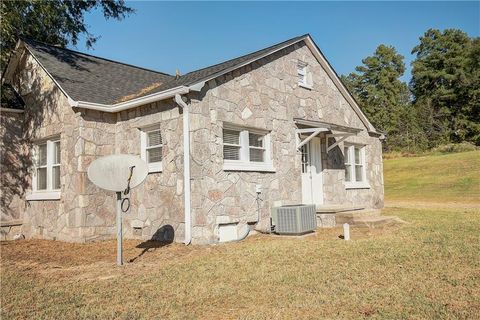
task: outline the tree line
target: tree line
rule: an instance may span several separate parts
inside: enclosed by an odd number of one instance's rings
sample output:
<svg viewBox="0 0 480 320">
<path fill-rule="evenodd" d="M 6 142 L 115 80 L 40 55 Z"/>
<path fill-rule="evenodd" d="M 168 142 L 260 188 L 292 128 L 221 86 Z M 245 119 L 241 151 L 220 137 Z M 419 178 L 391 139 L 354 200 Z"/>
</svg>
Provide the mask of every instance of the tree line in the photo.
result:
<svg viewBox="0 0 480 320">
<path fill-rule="evenodd" d="M 430 29 L 419 38 L 420 43 L 411 50 L 415 57 L 412 63 L 412 79 L 408 84 L 401 80 L 405 72 L 404 57 L 398 53 L 394 47 L 382 44 L 377 47 L 373 55 L 362 60 L 362 65 L 357 67 L 355 72 L 341 77 L 375 127 L 387 135 L 384 146 L 387 151 L 393 150 L 414 152 L 429 149 L 445 143 L 467 141 L 480 146 L 480 38 L 470 38 L 465 32 L 455 29 L 440 30 Z M 134 13 L 133 9 L 125 5 L 125 0 L 86 0 L 82 1 L 60 0 L 43 1 L 25 0 L 23 1 L 0 1 L 0 14 L 2 21 L 0 25 L 0 69 L 3 71 L 19 37 L 27 37 L 64 47 L 70 43 L 75 45 L 83 36 L 88 47 L 92 47 L 98 37 L 90 33 L 84 19 L 85 15 L 95 9 L 100 10 L 106 19 L 121 20 Z M 6 91 L 1 89 L 2 102 Z"/>
<path fill-rule="evenodd" d="M 480 146 L 480 37 L 470 37 L 463 31 L 456 29 L 447 29 L 443 31 L 429 28 L 419 39 L 419 44 L 412 49 L 412 54 L 416 56 L 412 64 L 412 78 L 408 84 L 400 79 L 406 70 L 403 56 L 399 54 L 393 46 L 379 45 L 372 56 L 364 58 L 361 65 L 356 67 L 354 72 L 342 77 L 342 81 L 350 90 L 367 116 L 375 127 L 386 134 L 384 147 L 386 151 L 402 151 L 415 152 L 422 151 L 448 143 L 469 142 Z"/>
</svg>

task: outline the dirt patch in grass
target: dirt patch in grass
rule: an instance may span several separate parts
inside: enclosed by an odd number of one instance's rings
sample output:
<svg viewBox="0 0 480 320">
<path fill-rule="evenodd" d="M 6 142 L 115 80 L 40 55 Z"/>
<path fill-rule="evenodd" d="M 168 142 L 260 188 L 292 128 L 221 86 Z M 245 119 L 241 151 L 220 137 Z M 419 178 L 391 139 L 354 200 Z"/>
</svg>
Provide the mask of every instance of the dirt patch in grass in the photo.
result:
<svg viewBox="0 0 480 320">
<path fill-rule="evenodd" d="M 409 223 L 400 227 L 377 229 L 352 229 L 352 241 L 348 242 L 339 239 L 340 229 L 321 229 L 313 236 L 290 238 L 256 235 L 243 242 L 212 246 L 186 246 L 178 244 L 156 247 L 141 248 L 138 241 L 125 241 L 125 260 L 134 260 L 121 268 L 115 267 L 115 241 L 90 244 L 75 244 L 38 240 L 1 243 L 2 308 L 1 313 L 3 319 L 49 318 L 78 319 L 240 319 L 304 318 L 308 319 L 409 318 L 473 318 L 480 313 L 480 237 L 478 233 L 480 226 L 479 212 L 475 209 L 453 210 L 391 208 L 386 210 L 385 214 L 398 216 Z"/>
<path fill-rule="evenodd" d="M 111 275 L 120 270 L 124 273 L 140 273 L 149 268 L 159 268 L 180 262 L 184 263 L 199 259 L 206 255 L 217 254 L 230 250 L 238 244 L 232 243 L 209 246 L 188 246 L 178 243 L 167 244 L 151 241 L 124 240 L 124 254 L 125 266 L 121 268 L 115 267 L 116 251 L 116 240 L 82 244 L 68 243 L 57 241 L 35 239 L 33 240 L 0 242 L 2 265 L 6 267 L 14 266 L 24 272 L 32 271 L 44 274 L 55 273 L 56 277 L 64 274 L 71 277 L 71 273 L 82 270 L 75 275 L 81 278 L 87 278 L 92 275 L 101 278 Z M 244 244 L 259 245 L 274 242 L 278 243 L 295 241 L 302 242 L 314 242 L 322 240 L 342 241 L 342 228 L 331 228 L 329 229 L 320 229 L 316 232 L 302 236 L 283 236 L 263 234 L 259 234 L 249 237 Z M 369 229 L 365 228 L 352 228 L 351 237 L 359 240 L 381 236 L 391 232 L 392 228 Z"/>
</svg>

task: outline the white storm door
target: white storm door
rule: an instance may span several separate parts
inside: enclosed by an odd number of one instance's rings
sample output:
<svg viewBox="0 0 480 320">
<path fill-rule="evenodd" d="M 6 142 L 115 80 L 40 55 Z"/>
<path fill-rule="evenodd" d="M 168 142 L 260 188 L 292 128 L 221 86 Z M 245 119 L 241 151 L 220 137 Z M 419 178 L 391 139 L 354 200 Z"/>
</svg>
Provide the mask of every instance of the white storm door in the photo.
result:
<svg viewBox="0 0 480 320">
<path fill-rule="evenodd" d="M 301 177 L 302 183 L 302 202 L 305 204 L 323 205 L 323 183 L 321 159 L 321 150 L 320 139 L 316 137 L 302 147 L 301 151 L 302 153 Z"/>
</svg>

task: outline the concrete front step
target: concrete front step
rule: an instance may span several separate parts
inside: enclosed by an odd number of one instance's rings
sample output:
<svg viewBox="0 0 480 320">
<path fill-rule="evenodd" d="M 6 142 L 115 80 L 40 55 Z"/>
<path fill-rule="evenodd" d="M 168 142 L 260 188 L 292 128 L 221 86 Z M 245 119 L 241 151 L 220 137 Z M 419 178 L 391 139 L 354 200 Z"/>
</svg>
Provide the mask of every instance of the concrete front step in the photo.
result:
<svg viewBox="0 0 480 320">
<path fill-rule="evenodd" d="M 335 214 L 335 218 L 336 222 L 337 225 L 345 223 L 350 223 L 355 219 L 374 217 L 376 217 L 380 216 L 381 212 L 381 210 L 377 210 L 371 209 L 369 210 L 359 210 L 351 211 L 339 212 Z"/>
<path fill-rule="evenodd" d="M 336 205 L 331 205 L 329 206 L 320 206 L 316 208 L 317 214 L 317 223 L 318 227 L 328 228 L 331 227 L 340 226 L 345 223 L 347 223 L 355 227 L 364 227 L 373 228 L 400 223 L 404 223 L 404 221 L 394 216 L 381 216 L 381 210 L 377 209 L 366 209 L 363 207 L 346 206 Z"/>
<path fill-rule="evenodd" d="M 388 225 L 392 225 L 406 222 L 395 216 L 386 216 L 376 215 L 378 216 L 373 216 L 353 217 L 350 221 L 346 221 L 342 223 L 348 223 L 355 227 L 361 227 L 374 228 L 383 227 Z"/>
</svg>

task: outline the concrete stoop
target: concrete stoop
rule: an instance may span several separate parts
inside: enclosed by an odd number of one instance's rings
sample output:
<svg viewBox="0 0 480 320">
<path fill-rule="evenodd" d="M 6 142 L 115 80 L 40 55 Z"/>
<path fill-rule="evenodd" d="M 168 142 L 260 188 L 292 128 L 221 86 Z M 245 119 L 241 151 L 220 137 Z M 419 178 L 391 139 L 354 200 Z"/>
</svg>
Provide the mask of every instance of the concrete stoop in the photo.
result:
<svg viewBox="0 0 480 320">
<path fill-rule="evenodd" d="M 358 210 L 356 211 L 340 212 L 336 214 L 336 218 L 335 216 L 337 226 L 346 223 L 350 224 L 351 226 L 358 227 L 377 228 L 396 224 L 405 223 L 404 221 L 399 218 L 395 216 L 385 216 L 381 215 L 381 210 Z"/>
</svg>

